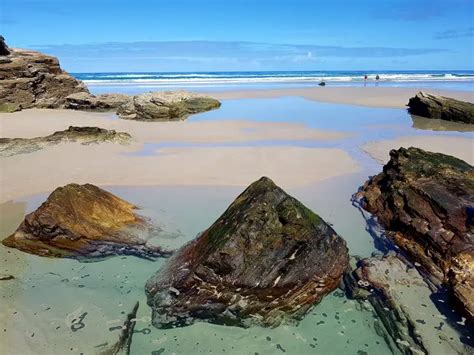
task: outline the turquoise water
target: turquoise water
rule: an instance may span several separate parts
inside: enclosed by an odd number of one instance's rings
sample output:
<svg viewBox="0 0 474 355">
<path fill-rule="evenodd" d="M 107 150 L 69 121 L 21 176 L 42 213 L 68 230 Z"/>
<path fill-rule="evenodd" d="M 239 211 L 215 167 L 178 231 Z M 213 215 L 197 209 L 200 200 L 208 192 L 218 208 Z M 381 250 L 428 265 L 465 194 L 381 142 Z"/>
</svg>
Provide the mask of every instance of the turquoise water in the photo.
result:
<svg viewBox="0 0 474 355">
<path fill-rule="evenodd" d="M 131 354 L 280 354 L 388 354 L 392 353 L 381 334 L 382 327 L 370 304 L 350 301 L 338 290 L 327 296 L 299 324 L 289 323 L 273 329 L 255 327 L 246 329 L 198 323 L 188 327 L 165 330 L 154 329 L 150 322 L 151 311 L 146 304 L 144 285 L 147 279 L 159 269 L 164 260 L 154 262 L 131 257 L 115 257 L 92 263 L 82 263 L 72 260 L 42 258 L 0 246 L 0 273 L 15 275 L 15 280 L 0 281 L 0 298 L 2 305 L 0 316 L 0 354 L 96 354 L 118 340 L 121 323 L 136 301 L 140 302 Z M 351 254 L 366 257 L 377 251 L 362 214 L 351 203 L 351 196 L 368 177 L 380 171 L 381 165 L 360 149 L 360 145 L 371 140 L 408 135 L 450 135 L 472 137 L 469 126 L 463 125 L 450 126 L 454 131 L 444 132 L 442 124 L 430 123 L 428 129 L 417 129 L 429 123 L 411 117 L 404 109 L 376 109 L 346 105 L 324 104 L 293 97 L 274 99 L 225 100 L 221 109 L 193 116 L 190 121 L 209 120 L 244 119 L 259 121 L 298 122 L 313 128 L 352 132 L 348 138 L 331 141 L 265 141 L 240 143 L 244 145 L 326 146 L 337 147 L 347 150 L 362 168 L 358 173 L 334 178 L 308 186 L 287 191 L 325 219 L 346 240 Z M 139 206 L 141 213 L 151 219 L 165 231 L 151 242 L 167 247 L 177 248 L 193 238 L 212 223 L 244 188 L 236 187 L 170 186 L 130 187 L 105 186 L 107 190 Z M 28 197 L 0 206 L 0 239 L 14 231 L 26 213 L 34 210 L 46 199 L 47 193 Z M 140 154 L 154 154 L 156 148 L 164 144 L 148 143 Z M 73 323 L 82 318 L 83 327 L 74 331 Z M 430 314 L 435 318 L 441 314 Z"/>
</svg>

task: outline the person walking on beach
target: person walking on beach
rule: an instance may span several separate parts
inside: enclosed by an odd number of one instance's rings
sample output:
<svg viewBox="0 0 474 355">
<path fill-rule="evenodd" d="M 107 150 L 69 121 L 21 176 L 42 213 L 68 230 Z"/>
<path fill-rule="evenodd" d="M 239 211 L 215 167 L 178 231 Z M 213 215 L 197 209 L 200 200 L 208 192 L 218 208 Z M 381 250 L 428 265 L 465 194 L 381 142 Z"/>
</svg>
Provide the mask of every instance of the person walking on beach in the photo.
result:
<svg viewBox="0 0 474 355">
<path fill-rule="evenodd" d="M 378 74 L 377 74 L 375 78 L 376 80 L 376 85 L 378 85 L 379 81 L 380 78 Z"/>
<path fill-rule="evenodd" d="M 368 76 L 366 75 L 364 75 L 364 86 L 366 86 L 368 78 Z"/>
</svg>

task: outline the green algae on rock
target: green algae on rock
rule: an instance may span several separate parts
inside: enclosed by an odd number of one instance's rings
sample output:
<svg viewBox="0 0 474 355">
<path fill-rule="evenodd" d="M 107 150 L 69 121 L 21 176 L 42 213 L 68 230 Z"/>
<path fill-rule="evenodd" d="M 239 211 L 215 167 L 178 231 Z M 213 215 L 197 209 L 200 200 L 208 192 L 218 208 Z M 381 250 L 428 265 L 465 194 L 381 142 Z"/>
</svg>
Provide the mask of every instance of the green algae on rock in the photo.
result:
<svg viewBox="0 0 474 355">
<path fill-rule="evenodd" d="M 197 319 L 213 323 L 246 327 L 254 324 L 272 327 L 278 326 L 285 319 L 301 319 L 312 306 L 337 287 L 348 264 L 348 252 L 345 241 L 321 218 L 285 192 L 265 176 L 247 188 L 210 227 L 194 240 L 182 247 L 157 274 L 150 278 L 146 285 L 148 303 L 153 310 L 152 319 L 154 326 L 161 328 L 190 325 Z"/>
<path fill-rule="evenodd" d="M 108 142 L 123 144 L 128 144 L 132 138 L 128 133 L 122 132 L 117 132 L 114 130 L 109 130 L 96 127 L 77 127 L 71 126 L 66 130 L 58 131 L 48 136 L 31 138 L 0 138 L 0 157 L 4 157 L 34 152 L 45 148 L 45 147 L 62 143 L 79 142 L 84 145 Z"/>
<path fill-rule="evenodd" d="M 450 121 L 462 122 L 468 124 L 474 124 L 474 104 L 470 102 L 466 102 L 457 100 L 456 99 L 419 92 L 416 96 L 410 98 L 408 104 L 410 113 L 414 115 L 435 119 L 440 119 Z"/>
<path fill-rule="evenodd" d="M 182 120 L 186 118 L 191 114 L 208 111 L 217 108 L 221 105 L 219 101 L 208 96 L 182 91 L 177 91 L 173 92 L 170 91 L 166 92 L 154 92 L 146 93 L 134 96 L 128 101 L 118 108 L 117 113 L 120 118 L 125 119 L 151 121 L 159 121 Z"/>
<path fill-rule="evenodd" d="M 155 233 L 157 229 L 144 218 L 135 214 L 135 206 L 96 186 L 89 184 L 80 185 L 76 184 L 69 184 L 53 191 L 46 201 L 35 211 L 27 215 L 16 231 L 1 242 L 6 246 L 18 249 L 33 254 L 49 257 L 61 257 L 85 260 L 115 255 L 133 255 L 146 258 L 164 256 L 171 254 L 158 247 L 151 246 L 146 243 L 147 239 Z"/>
<path fill-rule="evenodd" d="M 364 209 L 376 216 L 381 225 L 385 227 L 387 237 L 397 246 L 405 252 L 412 262 L 417 263 L 430 275 L 430 280 L 438 285 L 443 284 L 449 286 L 456 304 L 467 318 L 474 319 L 474 243 L 473 239 L 474 225 L 474 168 L 467 163 L 454 157 L 438 153 L 427 152 L 417 148 L 401 148 L 390 152 L 391 160 L 383 167 L 383 172 L 370 179 L 356 196 Z"/>
</svg>

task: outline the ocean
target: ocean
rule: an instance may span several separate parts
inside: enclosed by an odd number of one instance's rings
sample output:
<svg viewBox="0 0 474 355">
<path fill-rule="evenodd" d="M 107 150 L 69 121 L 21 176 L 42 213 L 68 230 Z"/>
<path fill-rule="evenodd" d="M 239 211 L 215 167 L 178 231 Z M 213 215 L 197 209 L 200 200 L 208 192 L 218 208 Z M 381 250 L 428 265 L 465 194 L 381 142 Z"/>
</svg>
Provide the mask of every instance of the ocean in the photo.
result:
<svg viewBox="0 0 474 355">
<path fill-rule="evenodd" d="M 465 70 L 461 71 L 280 71 L 236 72 L 138 72 L 94 73 L 71 73 L 77 78 L 84 81 L 94 93 L 113 92 L 131 93 L 152 90 L 197 89 L 201 91 L 228 90 L 247 88 L 277 88 L 314 86 L 323 81 L 329 86 L 373 86 L 410 87 L 430 88 L 474 91 L 474 70 Z M 368 75 L 368 81 L 364 80 L 364 75 Z M 377 74 L 380 78 L 379 82 L 375 80 Z"/>
</svg>

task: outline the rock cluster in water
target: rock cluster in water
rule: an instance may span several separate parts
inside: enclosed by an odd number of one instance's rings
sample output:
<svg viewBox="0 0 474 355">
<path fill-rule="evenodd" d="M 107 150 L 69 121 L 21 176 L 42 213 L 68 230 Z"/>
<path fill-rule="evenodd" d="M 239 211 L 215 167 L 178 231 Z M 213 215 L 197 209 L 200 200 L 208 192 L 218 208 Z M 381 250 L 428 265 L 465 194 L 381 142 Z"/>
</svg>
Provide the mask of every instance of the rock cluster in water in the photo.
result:
<svg viewBox="0 0 474 355">
<path fill-rule="evenodd" d="M 457 305 L 467 317 L 474 320 L 474 168 L 467 163 L 456 158 L 438 153 L 427 152 L 416 148 L 401 148 L 390 152 L 391 159 L 384 167 L 382 172 L 367 182 L 358 194 L 363 208 L 377 216 L 378 220 L 386 229 L 386 236 L 414 262 L 420 265 L 430 276 L 432 282 L 449 286 Z"/>
<path fill-rule="evenodd" d="M 61 69 L 57 58 L 40 53 L 40 52 L 8 48 L 2 39 L 0 58 L 0 111 L 11 112 L 29 108 L 55 108 L 62 107 L 68 95 L 80 92 L 88 92 L 86 86 L 81 82 L 77 80 Z"/>
<path fill-rule="evenodd" d="M 474 124 L 474 104 L 469 102 L 460 101 L 455 99 L 419 92 L 416 96 L 409 99 L 408 105 L 410 114 L 435 119 L 440 119 L 450 121 L 455 121 L 470 124 Z"/>
<path fill-rule="evenodd" d="M 147 302 L 153 310 L 152 319 L 154 326 L 161 328 L 189 325 L 198 320 L 221 324 L 244 326 L 255 324 L 263 326 L 278 326 L 286 317 L 300 319 L 312 306 L 337 287 L 348 264 L 348 251 L 344 240 L 321 218 L 273 183 L 270 179 L 264 177 L 249 186 L 229 207 L 219 219 L 198 237 L 180 249 L 158 273 L 146 283 Z"/>
<path fill-rule="evenodd" d="M 4 245 L 37 255 L 49 257 L 62 257 L 80 259 L 91 259 L 121 254 L 126 255 L 134 255 L 147 258 L 151 257 L 168 256 L 169 252 L 164 251 L 157 247 L 147 245 L 146 240 L 155 232 L 155 228 L 142 217 L 135 214 L 135 206 L 102 189 L 90 184 L 71 184 L 55 189 L 45 202 L 35 211 L 27 215 L 14 234 L 3 240 Z"/>
<path fill-rule="evenodd" d="M 180 120 L 184 119 L 191 114 L 207 111 L 220 107 L 220 102 L 208 96 L 182 91 L 174 92 L 156 92 L 146 93 L 134 96 L 128 101 L 118 108 L 117 113 L 120 118 L 138 120 Z"/>
<path fill-rule="evenodd" d="M 117 132 L 114 130 L 109 130 L 96 127 L 80 127 L 70 126 L 68 129 L 61 131 L 54 132 L 53 134 L 43 137 L 27 138 L 0 138 L 0 156 L 10 156 L 37 151 L 49 146 L 67 142 L 79 142 L 83 144 L 92 144 L 106 142 L 110 142 L 122 144 L 128 144 L 132 138 L 128 133 L 122 132 Z"/>
</svg>

